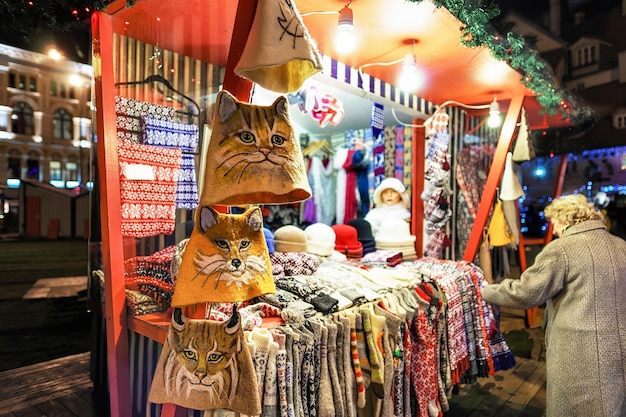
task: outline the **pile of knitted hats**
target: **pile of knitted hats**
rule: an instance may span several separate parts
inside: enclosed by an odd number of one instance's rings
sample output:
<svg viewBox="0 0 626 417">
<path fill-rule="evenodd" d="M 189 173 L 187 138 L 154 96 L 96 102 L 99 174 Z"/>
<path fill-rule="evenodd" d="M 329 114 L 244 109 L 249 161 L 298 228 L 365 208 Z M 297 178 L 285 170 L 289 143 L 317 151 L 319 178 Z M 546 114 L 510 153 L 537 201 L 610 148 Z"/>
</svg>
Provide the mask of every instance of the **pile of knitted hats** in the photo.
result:
<svg viewBox="0 0 626 417">
<path fill-rule="evenodd" d="M 397 251 L 402 253 L 402 257 L 404 261 L 413 261 L 417 259 L 415 248 L 415 243 L 416 239 L 415 235 L 411 235 L 409 221 L 398 219 L 389 219 L 383 223 L 375 238 L 376 246 L 377 250 L 392 251 Z"/>
</svg>

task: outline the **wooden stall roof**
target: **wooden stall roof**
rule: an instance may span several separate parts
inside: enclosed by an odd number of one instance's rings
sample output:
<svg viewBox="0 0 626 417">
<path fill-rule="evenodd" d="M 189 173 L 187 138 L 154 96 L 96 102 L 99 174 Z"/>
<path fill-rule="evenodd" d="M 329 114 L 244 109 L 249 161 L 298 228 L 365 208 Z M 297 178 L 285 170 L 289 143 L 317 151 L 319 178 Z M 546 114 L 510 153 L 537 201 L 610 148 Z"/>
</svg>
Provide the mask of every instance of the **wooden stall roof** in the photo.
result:
<svg viewBox="0 0 626 417">
<path fill-rule="evenodd" d="M 443 7 L 437 7 L 429 0 L 416 3 L 403 0 L 357 0 L 349 2 L 340 0 L 295 0 L 296 5 L 311 35 L 317 43 L 321 53 L 357 69 L 367 64 L 363 71 L 393 85 L 397 84 L 396 80 L 401 69 L 401 64 L 385 66 L 369 64 L 399 60 L 413 50 L 425 79 L 424 86 L 414 94 L 435 104 L 451 100 L 473 105 L 490 103 L 496 95 L 504 113 L 511 98 L 520 95 L 526 97 L 523 104 L 527 111 L 531 128 L 559 127 L 568 123 L 559 116 L 547 117 L 532 93 L 521 81 L 521 74 L 505 63 L 494 58 L 490 50 L 485 47 L 468 48 L 460 43 L 462 23 Z M 187 0 L 183 3 L 164 0 L 138 1 L 133 7 L 125 7 L 126 0 L 118 0 L 107 7 L 106 12 L 120 18 L 115 24 L 114 30 L 119 33 L 217 65 L 226 65 L 238 4 L 235 0 L 206 1 L 200 0 Z M 335 50 L 334 43 L 338 14 L 321 12 L 337 12 L 349 3 L 354 15 L 354 30 L 357 40 L 356 50 L 343 56 Z"/>
</svg>

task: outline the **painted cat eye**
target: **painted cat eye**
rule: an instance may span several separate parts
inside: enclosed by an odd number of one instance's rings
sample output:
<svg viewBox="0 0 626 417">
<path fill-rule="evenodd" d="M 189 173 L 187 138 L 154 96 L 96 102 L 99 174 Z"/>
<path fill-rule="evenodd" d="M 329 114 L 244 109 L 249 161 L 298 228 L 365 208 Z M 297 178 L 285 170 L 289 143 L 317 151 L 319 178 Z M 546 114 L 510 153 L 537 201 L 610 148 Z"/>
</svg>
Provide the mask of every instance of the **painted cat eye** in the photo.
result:
<svg viewBox="0 0 626 417">
<path fill-rule="evenodd" d="M 246 249 L 250 246 L 251 242 L 247 240 L 242 240 L 240 243 L 239 248 L 242 249 Z"/>
<path fill-rule="evenodd" d="M 278 135 L 273 135 L 272 138 L 272 143 L 279 146 L 284 144 L 285 143 L 285 139 L 282 136 Z"/>
<path fill-rule="evenodd" d="M 242 142 L 246 144 L 250 144 L 255 142 L 255 136 L 250 132 L 245 131 L 240 134 L 240 138 Z"/>
<path fill-rule="evenodd" d="M 192 360 L 196 360 L 196 353 L 193 351 L 189 350 L 185 350 L 184 349 L 183 354 L 185 357 L 186 358 Z"/>
<path fill-rule="evenodd" d="M 227 241 L 222 239 L 217 239 L 215 242 L 216 246 L 221 249 L 229 249 L 229 245 Z"/>
<path fill-rule="evenodd" d="M 217 362 L 222 359 L 222 355 L 217 353 L 212 353 L 208 355 L 207 360 L 209 362 Z"/>
</svg>

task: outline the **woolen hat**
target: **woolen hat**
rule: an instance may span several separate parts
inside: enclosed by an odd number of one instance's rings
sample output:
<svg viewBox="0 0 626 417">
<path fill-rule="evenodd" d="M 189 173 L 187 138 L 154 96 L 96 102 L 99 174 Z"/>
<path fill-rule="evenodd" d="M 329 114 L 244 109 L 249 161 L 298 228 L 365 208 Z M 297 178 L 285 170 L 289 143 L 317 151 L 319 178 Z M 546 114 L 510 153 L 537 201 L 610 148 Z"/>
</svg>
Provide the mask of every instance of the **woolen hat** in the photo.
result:
<svg viewBox="0 0 626 417">
<path fill-rule="evenodd" d="M 274 240 L 272 232 L 268 228 L 264 228 L 263 231 L 266 243 L 268 249 L 268 253 L 270 254 L 274 253 L 275 249 L 274 244 Z"/>
<path fill-rule="evenodd" d="M 292 225 L 286 225 L 277 229 L 274 234 L 274 248 L 276 252 L 307 252 L 307 238 L 305 232 L 301 229 Z"/>
<path fill-rule="evenodd" d="M 376 207 L 380 207 L 383 205 L 381 196 L 382 192 L 388 189 L 391 189 L 399 193 L 405 206 L 408 207 L 408 197 L 406 194 L 406 189 L 403 183 L 399 179 L 395 178 L 385 178 L 376 188 L 373 196 L 374 202 Z"/>
<path fill-rule="evenodd" d="M 357 232 L 357 238 L 361 243 L 363 247 L 363 253 L 365 254 L 373 252 L 376 250 L 375 240 L 372 232 L 372 228 L 370 223 L 366 220 L 361 218 L 350 220 L 347 224 L 356 228 Z"/>
<path fill-rule="evenodd" d="M 335 231 L 336 237 L 335 250 L 345 255 L 349 258 L 361 258 L 363 254 L 363 248 L 361 243 L 358 239 L 358 234 L 356 228 L 347 224 L 338 224 L 331 227 Z"/>
<path fill-rule="evenodd" d="M 335 247 L 336 239 L 336 235 L 333 228 L 323 223 L 315 223 L 308 226 L 304 229 L 307 239 L 307 252 L 313 254 L 321 256 L 329 256 L 332 254 Z"/>
</svg>

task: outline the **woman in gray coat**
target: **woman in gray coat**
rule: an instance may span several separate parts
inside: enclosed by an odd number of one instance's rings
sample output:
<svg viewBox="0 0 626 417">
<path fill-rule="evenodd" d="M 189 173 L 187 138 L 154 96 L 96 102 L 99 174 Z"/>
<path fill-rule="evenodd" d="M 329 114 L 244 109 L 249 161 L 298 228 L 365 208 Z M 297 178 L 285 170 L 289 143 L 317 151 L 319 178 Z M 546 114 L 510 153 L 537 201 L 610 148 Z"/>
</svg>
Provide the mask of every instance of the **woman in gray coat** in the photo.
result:
<svg viewBox="0 0 626 417">
<path fill-rule="evenodd" d="M 626 241 L 610 234 L 605 227 L 602 215 L 581 195 L 571 195 L 556 199 L 545 209 L 544 214 L 553 224 L 554 232 L 559 238 L 549 243 L 540 253 L 532 266 L 522 273 L 520 279 L 506 279 L 499 283 L 486 285 L 482 290 L 483 298 L 489 303 L 519 309 L 529 309 L 546 303 L 547 326 L 546 332 L 547 398 L 546 417 L 626 417 Z"/>
</svg>

